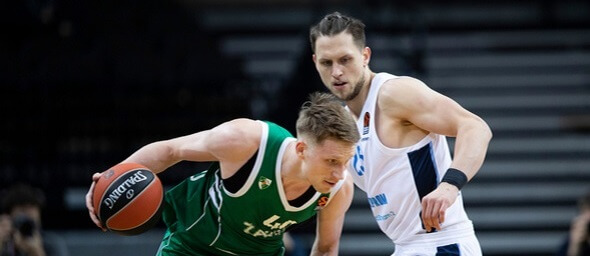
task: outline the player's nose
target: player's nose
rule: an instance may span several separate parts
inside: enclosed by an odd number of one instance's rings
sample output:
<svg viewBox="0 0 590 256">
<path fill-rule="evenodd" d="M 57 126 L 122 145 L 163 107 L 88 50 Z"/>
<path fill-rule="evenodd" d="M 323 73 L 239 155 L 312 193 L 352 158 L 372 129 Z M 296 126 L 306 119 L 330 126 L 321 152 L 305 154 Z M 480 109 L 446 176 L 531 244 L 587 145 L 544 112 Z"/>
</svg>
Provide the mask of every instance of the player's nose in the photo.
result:
<svg viewBox="0 0 590 256">
<path fill-rule="evenodd" d="M 338 77 L 342 76 L 343 72 L 341 67 L 340 66 L 336 64 L 337 65 L 333 65 L 331 74 L 334 78 L 338 78 Z"/>
<path fill-rule="evenodd" d="M 333 178 L 340 180 L 342 180 L 344 177 L 344 173 L 346 170 L 346 166 L 344 165 L 340 166 L 339 166 L 333 169 L 331 174 Z"/>
</svg>

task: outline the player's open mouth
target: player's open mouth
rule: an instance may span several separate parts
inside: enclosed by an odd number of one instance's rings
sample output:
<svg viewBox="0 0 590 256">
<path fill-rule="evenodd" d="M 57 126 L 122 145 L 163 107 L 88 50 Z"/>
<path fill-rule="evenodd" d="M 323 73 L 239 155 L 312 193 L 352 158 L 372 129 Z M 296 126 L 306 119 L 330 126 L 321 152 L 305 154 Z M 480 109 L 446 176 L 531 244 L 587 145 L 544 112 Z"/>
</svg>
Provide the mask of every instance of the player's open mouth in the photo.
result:
<svg viewBox="0 0 590 256">
<path fill-rule="evenodd" d="M 335 87 L 341 87 L 347 84 L 346 82 L 334 82 L 333 85 Z"/>
<path fill-rule="evenodd" d="M 337 183 L 335 182 L 330 182 L 325 180 L 324 182 L 331 186 L 333 186 Z"/>
</svg>

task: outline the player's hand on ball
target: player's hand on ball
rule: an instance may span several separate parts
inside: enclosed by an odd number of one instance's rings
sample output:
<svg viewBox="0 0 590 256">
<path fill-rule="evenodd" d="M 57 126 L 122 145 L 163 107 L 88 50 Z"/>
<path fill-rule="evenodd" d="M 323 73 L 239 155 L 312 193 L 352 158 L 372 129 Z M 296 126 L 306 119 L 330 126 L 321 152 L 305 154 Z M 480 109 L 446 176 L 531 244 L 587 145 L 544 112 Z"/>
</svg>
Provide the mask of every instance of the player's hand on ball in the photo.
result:
<svg viewBox="0 0 590 256">
<path fill-rule="evenodd" d="M 91 219 L 95 224 L 97 226 L 103 230 L 104 231 L 106 231 L 106 228 L 102 226 L 100 221 L 96 215 L 95 210 L 93 206 L 93 192 L 97 182 L 101 175 L 101 173 L 94 173 L 92 177 L 92 183 L 86 195 L 86 206 L 89 212 L 89 215 Z"/>
</svg>

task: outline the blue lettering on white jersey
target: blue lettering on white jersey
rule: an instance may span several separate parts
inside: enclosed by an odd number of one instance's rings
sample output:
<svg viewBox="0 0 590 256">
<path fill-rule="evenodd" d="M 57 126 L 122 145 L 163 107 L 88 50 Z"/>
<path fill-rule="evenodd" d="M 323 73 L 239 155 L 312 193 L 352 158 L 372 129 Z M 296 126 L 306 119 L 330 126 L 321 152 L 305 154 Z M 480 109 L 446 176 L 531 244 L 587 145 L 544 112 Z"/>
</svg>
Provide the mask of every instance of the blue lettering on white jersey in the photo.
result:
<svg viewBox="0 0 590 256">
<path fill-rule="evenodd" d="M 386 195 L 382 193 L 382 194 L 377 195 L 374 197 L 367 198 L 371 207 L 375 207 L 387 204 L 388 203 Z"/>
<path fill-rule="evenodd" d="M 353 159 L 353 166 L 356 172 L 359 176 L 363 176 L 364 172 L 365 172 L 364 161 L 364 156 L 361 152 L 361 148 L 360 145 L 357 145 L 356 150 L 356 152 Z"/>
<path fill-rule="evenodd" d="M 396 215 L 393 211 L 389 211 L 391 212 L 381 215 L 379 215 L 375 216 L 376 221 L 384 221 L 390 218 L 391 217 L 395 217 Z"/>
</svg>

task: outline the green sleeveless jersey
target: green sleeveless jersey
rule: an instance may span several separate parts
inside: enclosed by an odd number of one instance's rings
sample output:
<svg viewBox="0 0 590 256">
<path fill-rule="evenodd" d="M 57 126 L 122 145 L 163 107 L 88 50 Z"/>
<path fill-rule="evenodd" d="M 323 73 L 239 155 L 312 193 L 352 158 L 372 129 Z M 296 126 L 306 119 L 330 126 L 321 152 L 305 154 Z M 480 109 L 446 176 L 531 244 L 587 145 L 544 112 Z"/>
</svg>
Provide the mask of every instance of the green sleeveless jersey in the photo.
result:
<svg viewBox="0 0 590 256">
<path fill-rule="evenodd" d="M 224 188 L 218 163 L 214 163 L 209 169 L 190 177 L 166 193 L 162 217 L 168 228 L 157 255 L 284 255 L 282 236 L 288 227 L 312 218 L 318 210 L 327 204 L 330 195 L 317 192 L 311 199 L 299 207 L 289 206 L 283 187 L 281 177 L 281 161 L 287 145 L 295 139 L 287 130 L 273 123 L 265 121 L 260 145 L 253 168 L 244 185 L 234 194 Z"/>
</svg>

